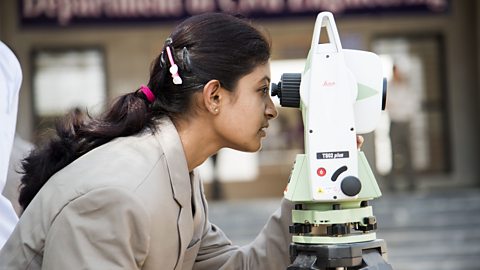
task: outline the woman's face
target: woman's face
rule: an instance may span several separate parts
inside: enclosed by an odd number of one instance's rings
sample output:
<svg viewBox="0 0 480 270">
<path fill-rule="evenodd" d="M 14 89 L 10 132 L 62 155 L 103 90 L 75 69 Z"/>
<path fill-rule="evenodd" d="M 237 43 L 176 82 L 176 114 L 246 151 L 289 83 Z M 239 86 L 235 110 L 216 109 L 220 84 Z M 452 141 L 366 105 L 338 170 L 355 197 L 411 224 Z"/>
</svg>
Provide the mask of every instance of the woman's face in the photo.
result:
<svg viewBox="0 0 480 270">
<path fill-rule="evenodd" d="M 272 101 L 269 93 L 270 77 L 270 64 L 266 63 L 258 66 L 250 73 L 241 78 L 238 82 L 236 88 L 233 92 L 228 92 L 222 103 L 216 124 L 216 128 L 226 147 L 242 151 L 252 152 L 257 151 L 261 148 L 261 139 L 266 136 L 266 130 L 269 124 L 268 121 L 277 117 L 277 111 Z"/>
</svg>

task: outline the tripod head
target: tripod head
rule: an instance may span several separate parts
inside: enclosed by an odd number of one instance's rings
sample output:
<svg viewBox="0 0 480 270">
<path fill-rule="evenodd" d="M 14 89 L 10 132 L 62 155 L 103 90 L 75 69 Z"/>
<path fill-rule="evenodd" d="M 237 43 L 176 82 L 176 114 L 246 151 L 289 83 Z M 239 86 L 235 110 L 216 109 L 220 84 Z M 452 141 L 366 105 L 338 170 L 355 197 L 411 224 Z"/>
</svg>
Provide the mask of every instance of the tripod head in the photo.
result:
<svg viewBox="0 0 480 270">
<path fill-rule="evenodd" d="M 333 16 L 330 12 L 322 12 L 317 17 L 311 46 L 303 73 L 284 73 L 279 84 L 272 84 L 272 96 L 279 96 L 281 106 L 300 108 L 304 125 L 305 154 L 297 155 L 284 196 L 297 205 L 292 213 L 293 224 L 290 228 L 293 238 L 295 250 L 291 250 L 293 262 L 299 253 L 296 247 L 309 244 L 307 253 L 312 253 L 312 248 L 332 254 L 330 248 L 338 250 L 338 246 L 324 246 L 332 245 L 361 243 L 376 240 L 375 230 L 377 225 L 372 209 L 367 202 L 382 195 L 364 153 L 357 149 L 356 138 L 357 134 L 364 134 L 374 130 L 385 106 L 386 96 L 386 81 L 383 77 L 380 58 L 374 53 L 355 50 L 346 50 L 342 48 Z M 358 258 L 346 265 L 347 257 L 337 258 L 332 265 L 345 266 L 358 263 Z M 314 265 L 321 266 L 323 262 L 317 261 Z M 292 269 L 319 269 L 317 268 L 288 268 Z M 355 244 L 355 248 L 365 245 Z"/>
</svg>

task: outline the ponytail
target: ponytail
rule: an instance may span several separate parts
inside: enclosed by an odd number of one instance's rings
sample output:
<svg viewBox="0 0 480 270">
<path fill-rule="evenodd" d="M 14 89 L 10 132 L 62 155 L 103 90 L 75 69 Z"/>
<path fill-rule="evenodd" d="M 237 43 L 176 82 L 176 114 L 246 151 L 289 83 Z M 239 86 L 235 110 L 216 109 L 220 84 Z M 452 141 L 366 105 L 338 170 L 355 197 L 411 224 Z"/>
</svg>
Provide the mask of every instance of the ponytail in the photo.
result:
<svg viewBox="0 0 480 270">
<path fill-rule="evenodd" d="M 19 202 L 23 209 L 27 207 L 33 198 L 52 175 L 68 165 L 81 156 L 93 149 L 118 137 L 130 136 L 137 133 L 146 127 L 154 128 L 153 119 L 144 96 L 138 91 L 121 96 L 116 100 L 108 111 L 96 119 L 87 114 L 86 116 L 78 110 L 74 111 L 56 123 L 56 135 L 45 146 L 35 149 L 22 163 L 24 175 L 21 180 Z"/>
</svg>

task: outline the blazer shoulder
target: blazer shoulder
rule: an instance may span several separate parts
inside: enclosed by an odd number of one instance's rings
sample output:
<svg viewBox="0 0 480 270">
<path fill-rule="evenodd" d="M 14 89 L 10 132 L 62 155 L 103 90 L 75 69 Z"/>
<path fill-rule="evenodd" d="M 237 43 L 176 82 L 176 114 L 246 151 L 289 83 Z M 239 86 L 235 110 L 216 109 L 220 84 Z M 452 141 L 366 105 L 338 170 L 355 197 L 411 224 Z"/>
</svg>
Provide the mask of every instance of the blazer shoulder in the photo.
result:
<svg viewBox="0 0 480 270">
<path fill-rule="evenodd" d="M 158 177 L 168 176 L 165 163 L 165 155 L 161 146 L 151 133 L 145 133 L 135 136 L 118 138 L 106 144 L 92 150 L 79 158 L 55 174 L 45 185 L 53 187 L 49 188 L 63 191 L 70 190 L 79 195 L 87 192 L 92 189 L 110 186 L 115 186 L 127 188 L 133 190 L 143 183 L 148 176 L 154 171 Z"/>
</svg>

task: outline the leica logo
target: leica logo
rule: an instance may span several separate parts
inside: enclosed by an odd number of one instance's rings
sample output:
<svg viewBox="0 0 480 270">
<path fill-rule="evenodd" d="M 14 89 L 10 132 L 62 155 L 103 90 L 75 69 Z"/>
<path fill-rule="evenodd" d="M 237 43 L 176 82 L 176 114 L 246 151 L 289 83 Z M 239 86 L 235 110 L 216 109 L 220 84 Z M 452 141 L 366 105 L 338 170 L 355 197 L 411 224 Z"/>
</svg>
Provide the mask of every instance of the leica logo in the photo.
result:
<svg viewBox="0 0 480 270">
<path fill-rule="evenodd" d="M 324 81 L 322 85 L 322 86 L 326 87 L 330 87 L 335 85 L 335 82 L 333 81 Z"/>
</svg>

